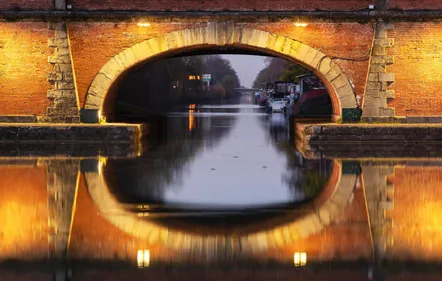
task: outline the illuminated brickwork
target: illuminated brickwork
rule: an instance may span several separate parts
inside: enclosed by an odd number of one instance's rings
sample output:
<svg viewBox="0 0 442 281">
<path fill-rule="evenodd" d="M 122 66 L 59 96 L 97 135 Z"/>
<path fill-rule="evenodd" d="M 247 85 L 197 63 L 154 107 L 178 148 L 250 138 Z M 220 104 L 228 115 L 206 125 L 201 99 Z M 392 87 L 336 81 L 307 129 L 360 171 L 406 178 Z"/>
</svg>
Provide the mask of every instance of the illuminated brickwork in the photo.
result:
<svg viewBox="0 0 442 281">
<path fill-rule="evenodd" d="M 393 29 L 388 31 L 389 37 L 394 38 L 394 47 L 388 49 L 388 54 L 394 57 L 394 63 L 388 67 L 389 71 L 395 73 L 395 82 L 391 88 L 395 90 L 395 98 L 388 104 L 395 109 L 397 116 L 440 116 L 442 111 L 442 97 L 439 90 L 442 89 L 442 78 L 440 74 L 442 71 L 442 23 L 395 23 Z"/>
<path fill-rule="evenodd" d="M 391 257 L 397 260 L 413 260 L 442 262 L 442 229 L 441 225 L 442 201 L 442 169 L 439 167 L 409 167 L 396 167 L 394 176 L 390 177 L 390 181 L 394 184 L 395 189 L 394 194 L 394 210 L 391 214 L 393 221 L 393 237 L 394 243 L 390 250 Z"/>
<path fill-rule="evenodd" d="M 41 22 L 20 22 L 14 23 L 0 22 L 0 115 L 19 115 L 26 114 L 45 115 L 49 101 L 46 96 L 46 93 L 49 88 L 49 84 L 47 80 L 48 62 L 48 56 L 50 53 L 47 42 L 49 34 L 47 23 Z"/>
<path fill-rule="evenodd" d="M 22 166 L 2 166 L 0 169 L 0 219 L 1 223 L 0 232 L 0 260 L 5 259 L 39 260 L 47 258 L 49 250 L 48 243 L 48 213 L 47 200 L 46 177 L 46 171 L 44 167 Z"/>
</svg>

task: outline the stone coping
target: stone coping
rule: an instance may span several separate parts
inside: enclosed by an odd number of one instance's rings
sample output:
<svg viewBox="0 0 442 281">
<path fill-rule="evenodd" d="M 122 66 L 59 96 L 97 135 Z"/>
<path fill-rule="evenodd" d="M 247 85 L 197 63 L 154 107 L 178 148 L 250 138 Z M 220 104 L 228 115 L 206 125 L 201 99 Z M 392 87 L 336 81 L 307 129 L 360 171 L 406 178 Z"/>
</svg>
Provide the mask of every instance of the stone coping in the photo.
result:
<svg viewBox="0 0 442 281">
<path fill-rule="evenodd" d="M 26 123 L 5 123 L 0 125 L 0 143 L 19 143 L 23 144 L 44 143 L 57 143 L 61 142 L 65 144 L 70 143 L 136 143 L 140 141 L 148 126 L 137 124 L 123 124 L 119 123 L 105 124 L 76 124 L 48 123 L 44 124 Z"/>
</svg>

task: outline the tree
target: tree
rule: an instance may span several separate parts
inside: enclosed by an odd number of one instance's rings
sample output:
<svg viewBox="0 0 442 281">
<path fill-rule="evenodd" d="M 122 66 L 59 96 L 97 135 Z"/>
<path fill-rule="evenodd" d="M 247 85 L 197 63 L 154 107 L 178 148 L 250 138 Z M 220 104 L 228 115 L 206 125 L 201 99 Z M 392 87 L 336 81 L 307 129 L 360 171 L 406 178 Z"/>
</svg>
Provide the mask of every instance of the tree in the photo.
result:
<svg viewBox="0 0 442 281">
<path fill-rule="evenodd" d="M 312 73 L 307 69 L 300 65 L 280 58 L 271 57 L 266 60 L 267 66 L 259 72 L 253 84 L 253 88 L 262 88 L 264 83 L 271 83 L 276 81 L 297 82 L 296 76 Z"/>
<path fill-rule="evenodd" d="M 288 62 L 286 70 L 280 75 L 280 79 L 281 81 L 292 82 L 298 82 L 299 79 L 295 77 L 302 75 L 307 74 L 312 74 L 312 72 L 298 64 L 296 64 L 292 62 Z"/>
</svg>

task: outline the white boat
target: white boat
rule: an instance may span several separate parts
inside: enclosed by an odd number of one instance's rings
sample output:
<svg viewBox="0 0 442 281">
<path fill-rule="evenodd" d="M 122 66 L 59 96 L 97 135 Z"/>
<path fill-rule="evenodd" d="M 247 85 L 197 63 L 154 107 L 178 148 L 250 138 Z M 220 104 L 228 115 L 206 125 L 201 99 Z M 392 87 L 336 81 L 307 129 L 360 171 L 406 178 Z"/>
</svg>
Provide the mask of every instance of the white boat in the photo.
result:
<svg viewBox="0 0 442 281">
<path fill-rule="evenodd" d="M 270 101 L 270 105 L 272 112 L 283 112 L 287 102 L 286 101 L 285 99 L 273 99 Z"/>
</svg>

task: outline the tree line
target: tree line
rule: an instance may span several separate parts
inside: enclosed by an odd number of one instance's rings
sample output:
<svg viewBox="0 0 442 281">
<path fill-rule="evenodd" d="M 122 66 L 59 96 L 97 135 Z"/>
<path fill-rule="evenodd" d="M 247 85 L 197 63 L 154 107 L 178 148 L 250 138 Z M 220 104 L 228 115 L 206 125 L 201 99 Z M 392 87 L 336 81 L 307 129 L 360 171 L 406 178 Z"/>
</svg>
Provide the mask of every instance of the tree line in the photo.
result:
<svg viewBox="0 0 442 281">
<path fill-rule="evenodd" d="M 233 97 L 235 94 L 234 88 L 240 87 L 240 79 L 228 60 L 219 55 L 197 55 L 191 56 L 175 57 L 153 61 L 140 66 L 132 70 L 118 83 L 117 89 L 117 110 L 123 109 L 127 111 L 143 110 L 162 110 L 173 104 L 200 102 L 208 100 L 223 99 Z M 210 74 L 211 78 L 208 82 L 203 81 L 203 74 Z"/>
<path fill-rule="evenodd" d="M 275 57 L 268 57 L 266 60 L 266 65 L 258 74 L 255 79 L 253 83 L 253 88 L 263 88 L 266 83 L 272 83 L 276 81 L 294 82 L 298 82 L 297 76 L 305 74 L 311 74 L 311 71 L 305 68 L 300 65 L 284 59 Z"/>
</svg>

